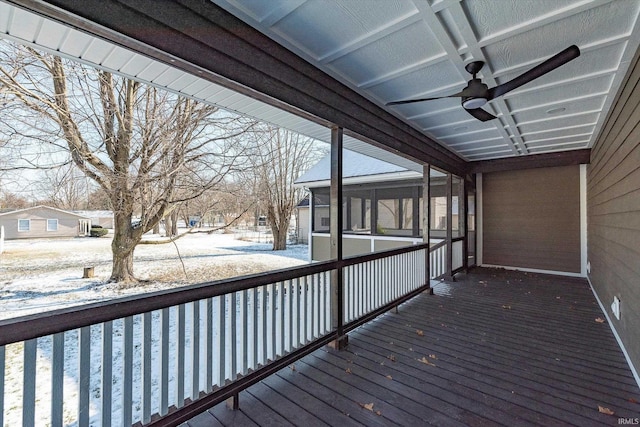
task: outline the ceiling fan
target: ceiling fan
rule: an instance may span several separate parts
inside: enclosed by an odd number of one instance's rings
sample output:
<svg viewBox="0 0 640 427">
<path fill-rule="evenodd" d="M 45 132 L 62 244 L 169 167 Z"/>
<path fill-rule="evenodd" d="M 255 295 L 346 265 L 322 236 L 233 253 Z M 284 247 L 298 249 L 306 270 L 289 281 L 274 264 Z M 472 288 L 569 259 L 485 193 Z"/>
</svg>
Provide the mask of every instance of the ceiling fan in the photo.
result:
<svg viewBox="0 0 640 427">
<path fill-rule="evenodd" d="M 460 97 L 463 108 L 470 114 L 477 119 L 483 121 L 491 120 L 497 117 L 481 108 L 488 102 L 529 82 L 563 65 L 576 58 L 580 55 L 580 51 L 577 46 L 573 45 L 564 50 L 538 65 L 522 74 L 507 82 L 489 89 L 476 75 L 481 70 L 484 65 L 484 61 L 475 61 L 470 63 L 465 66 L 466 71 L 470 73 L 473 77 L 462 91 L 451 95 L 438 97 L 405 100 L 390 102 L 385 105 L 389 106 L 426 101 L 445 98 L 453 98 Z"/>
</svg>

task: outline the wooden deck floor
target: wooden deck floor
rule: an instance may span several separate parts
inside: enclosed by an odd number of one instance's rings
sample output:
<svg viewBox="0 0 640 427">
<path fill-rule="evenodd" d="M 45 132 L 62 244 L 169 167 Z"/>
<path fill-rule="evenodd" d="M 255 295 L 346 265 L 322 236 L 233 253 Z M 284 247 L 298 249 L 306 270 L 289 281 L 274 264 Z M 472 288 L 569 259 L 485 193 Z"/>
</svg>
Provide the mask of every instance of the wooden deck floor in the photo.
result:
<svg viewBox="0 0 640 427">
<path fill-rule="evenodd" d="M 189 426 L 345 426 L 419 426 L 423 425 L 452 426 L 530 425 L 553 426 L 567 425 L 584 426 L 619 425 L 619 418 L 640 418 L 640 391 L 608 325 L 595 319 L 605 319 L 585 280 L 491 269 L 476 269 L 454 282 L 434 285 L 435 295 L 423 294 L 401 306 L 398 313 L 391 312 L 351 333 L 347 350 L 341 352 L 328 349 L 319 350 L 240 394 L 240 410 L 235 411 L 219 405 L 191 420 Z M 602 414 L 598 407 L 608 408 L 614 415 Z"/>
</svg>

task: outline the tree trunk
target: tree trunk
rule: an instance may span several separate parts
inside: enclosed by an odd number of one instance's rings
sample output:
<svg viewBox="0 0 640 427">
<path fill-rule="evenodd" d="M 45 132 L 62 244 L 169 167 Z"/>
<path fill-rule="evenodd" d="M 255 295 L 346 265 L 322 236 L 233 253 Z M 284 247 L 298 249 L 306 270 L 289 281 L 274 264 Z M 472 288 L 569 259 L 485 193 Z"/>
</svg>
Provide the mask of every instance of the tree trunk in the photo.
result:
<svg viewBox="0 0 640 427">
<path fill-rule="evenodd" d="M 171 237 L 172 223 L 172 219 L 171 215 L 167 215 L 165 218 L 165 237 Z"/>
<path fill-rule="evenodd" d="M 271 230 L 272 228 L 273 240 L 273 246 L 272 250 L 276 251 L 277 250 L 285 250 L 287 241 L 287 228 L 278 228 L 272 225 Z"/>
<path fill-rule="evenodd" d="M 123 215 L 116 215 L 114 219 L 114 237 L 112 241 L 112 253 L 113 257 L 112 266 L 112 273 L 109 282 L 115 282 L 129 284 L 138 282 L 133 273 L 133 261 L 134 249 L 140 239 L 134 234 L 135 230 L 132 229 L 130 217 Z"/>
<path fill-rule="evenodd" d="M 178 234 L 178 213 L 177 211 L 173 211 L 170 215 L 172 220 L 171 223 L 171 237 L 179 235 Z"/>
</svg>

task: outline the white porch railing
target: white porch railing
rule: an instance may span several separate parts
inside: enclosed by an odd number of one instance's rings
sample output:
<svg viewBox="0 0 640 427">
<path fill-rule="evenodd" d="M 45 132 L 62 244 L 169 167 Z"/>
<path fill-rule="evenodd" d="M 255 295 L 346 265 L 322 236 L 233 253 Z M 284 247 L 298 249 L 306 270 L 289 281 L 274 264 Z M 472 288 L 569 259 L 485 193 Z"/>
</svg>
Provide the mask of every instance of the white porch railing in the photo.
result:
<svg viewBox="0 0 640 427">
<path fill-rule="evenodd" d="M 12 319 L 0 321 L 0 425 L 36 425 L 67 426 L 152 424 L 159 419 L 174 426 L 204 409 L 223 400 L 330 341 L 338 338 L 339 325 L 332 325 L 334 300 L 344 308 L 342 324 L 364 321 L 377 310 L 387 309 L 424 290 L 426 281 L 425 258 L 428 245 L 420 245 L 340 261 L 331 261 L 260 275 L 194 286 Z M 336 269 L 344 273 L 344 292 L 335 300 L 330 280 L 331 272 Z"/>
</svg>

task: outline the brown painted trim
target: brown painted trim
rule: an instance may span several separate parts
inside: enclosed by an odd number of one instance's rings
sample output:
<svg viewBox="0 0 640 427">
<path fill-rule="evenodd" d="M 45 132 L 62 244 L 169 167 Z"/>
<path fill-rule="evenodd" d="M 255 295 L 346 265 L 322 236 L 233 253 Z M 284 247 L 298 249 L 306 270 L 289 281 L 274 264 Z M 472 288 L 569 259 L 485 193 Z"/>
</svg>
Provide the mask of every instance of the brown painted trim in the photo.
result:
<svg viewBox="0 0 640 427">
<path fill-rule="evenodd" d="M 504 171 L 551 167 L 577 165 L 590 163 L 590 149 L 575 150 L 552 153 L 547 153 L 505 158 L 470 162 L 468 165 L 470 173 L 483 173 Z"/>
<path fill-rule="evenodd" d="M 466 169 L 464 160 L 401 120 L 291 52 L 210 1 L 196 2 L 190 1 L 162 2 L 160 8 L 156 0 L 51 0 L 46 3 L 32 0 L 10 0 L 11 3 L 62 22 L 70 22 L 74 27 L 129 48 L 188 72 L 193 73 L 214 82 L 294 113 L 323 124 L 332 123 L 375 141 L 393 152 L 400 152 L 422 162 L 427 162 L 461 175 Z"/>
</svg>

